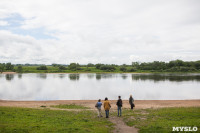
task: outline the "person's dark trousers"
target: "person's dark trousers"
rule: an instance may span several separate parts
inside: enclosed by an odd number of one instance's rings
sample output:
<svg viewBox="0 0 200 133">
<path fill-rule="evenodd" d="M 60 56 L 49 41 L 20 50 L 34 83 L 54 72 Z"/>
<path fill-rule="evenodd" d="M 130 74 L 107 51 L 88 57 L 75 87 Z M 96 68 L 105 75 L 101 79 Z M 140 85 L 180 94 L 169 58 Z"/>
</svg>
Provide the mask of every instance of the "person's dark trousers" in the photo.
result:
<svg viewBox="0 0 200 133">
<path fill-rule="evenodd" d="M 131 104 L 131 109 L 133 109 L 134 105 L 135 104 Z"/>
<path fill-rule="evenodd" d="M 106 116 L 106 118 L 109 118 L 109 110 L 105 110 Z"/>
<path fill-rule="evenodd" d="M 121 106 L 118 106 L 118 116 L 121 116 Z"/>
</svg>

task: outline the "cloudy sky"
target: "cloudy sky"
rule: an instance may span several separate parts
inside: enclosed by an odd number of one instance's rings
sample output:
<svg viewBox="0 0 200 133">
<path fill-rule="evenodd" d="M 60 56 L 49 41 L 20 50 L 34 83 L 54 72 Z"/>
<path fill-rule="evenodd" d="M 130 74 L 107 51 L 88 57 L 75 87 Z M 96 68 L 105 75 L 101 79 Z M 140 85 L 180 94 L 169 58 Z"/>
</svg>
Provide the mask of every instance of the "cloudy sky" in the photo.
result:
<svg viewBox="0 0 200 133">
<path fill-rule="evenodd" d="M 181 59 L 186 61 L 191 60 L 200 60 L 200 0 L 194 0 L 134 0 L 63 0 L 0 0 L 0 62 L 25 63 L 49 64 L 54 63 L 68 64 L 72 62 L 77 62 L 81 64 L 94 63 L 123 64 L 123 63 L 130 64 L 134 61 L 146 62 L 153 61 L 168 61 L 177 59 Z"/>
</svg>

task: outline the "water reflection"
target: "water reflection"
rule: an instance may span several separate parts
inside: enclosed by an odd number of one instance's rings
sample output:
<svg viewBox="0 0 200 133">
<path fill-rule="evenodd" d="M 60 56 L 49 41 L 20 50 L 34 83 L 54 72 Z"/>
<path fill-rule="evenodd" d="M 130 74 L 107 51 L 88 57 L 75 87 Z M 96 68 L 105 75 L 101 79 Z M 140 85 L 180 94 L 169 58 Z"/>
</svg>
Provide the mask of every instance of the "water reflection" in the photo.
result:
<svg viewBox="0 0 200 133">
<path fill-rule="evenodd" d="M 20 79 L 22 78 L 22 74 L 20 72 L 18 75 L 19 80 Z"/>
<path fill-rule="evenodd" d="M 96 80 L 101 80 L 101 74 L 96 74 Z"/>
<path fill-rule="evenodd" d="M 79 80 L 80 75 L 78 74 L 69 74 L 69 79 L 73 81 L 74 80 Z"/>
<path fill-rule="evenodd" d="M 195 99 L 200 99 L 200 88 L 199 90 L 200 82 L 200 74 L 130 74 L 123 74 L 0 74 L 0 93 L 0 99 L 11 100 L 91 100 L 102 99 L 106 97 L 110 99 L 116 99 L 118 95 L 121 95 L 123 99 L 128 99 L 131 93 L 135 97 L 133 98 L 140 100 L 172 100 Z M 15 78 L 16 75 L 19 78 Z M 63 77 L 66 80 L 62 80 Z M 178 84 L 175 82 L 179 82 Z"/>
<path fill-rule="evenodd" d="M 127 77 L 127 74 L 121 74 L 122 79 L 127 79 L 128 75 Z"/>
<path fill-rule="evenodd" d="M 61 79 L 67 76 L 65 75 L 67 74 L 59 74 L 59 76 Z"/>
<path fill-rule="evenodd" d="M 91 73 L 87 74 L 88 79 L 93 79 L 95 75 L 95 74 L 92 73 L 90 74 Z"/>
<path fill-rule="evenodd" d="M 159 81 L 168 81 L 166 80 L 171 81 L 177 82 L 188 81 L 200 81 L 200 75 L 192 74 L 177 74 L 179 75 L 175 74 L 132 74 L 132 80 L 151 80 L 156 82 Z"/>
<path fill-rule="evenodd" d="M 7 74 L 5 75 L 6 79 L 6 80 L 10 81 L 14 79 L 14 74 Z"/>
<path fill-rule="evenodd" d="M 102 78 L 106 79 L 111 78 L 113 78 L 117 75 L 115 74 L 102 74 Z"/>
<path fill-rule="evenodd" d="M 47 74 L 45 73 L 44 73 L 37 74 L 38 77 L 44 79 L 48 78 L 47 77 Z"/>
</svg>

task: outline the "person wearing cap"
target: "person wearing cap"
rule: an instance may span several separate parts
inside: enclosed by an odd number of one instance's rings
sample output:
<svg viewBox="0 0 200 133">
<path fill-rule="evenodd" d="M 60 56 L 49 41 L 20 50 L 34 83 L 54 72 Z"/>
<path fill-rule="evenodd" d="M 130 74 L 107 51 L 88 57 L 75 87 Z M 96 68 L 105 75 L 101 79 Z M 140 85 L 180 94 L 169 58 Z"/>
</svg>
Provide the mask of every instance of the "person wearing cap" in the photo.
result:
<svg viewBox="0 0 200 133">
<path fill-rule="evenodd" d="M 132 110 L 134 106 L 135 107 L 134 103 L 134 99 L 133 99 L 132 95 L 130 95 L 129 102 L 130 106 L 131 104 L 131 108 Z"/>
</svg>

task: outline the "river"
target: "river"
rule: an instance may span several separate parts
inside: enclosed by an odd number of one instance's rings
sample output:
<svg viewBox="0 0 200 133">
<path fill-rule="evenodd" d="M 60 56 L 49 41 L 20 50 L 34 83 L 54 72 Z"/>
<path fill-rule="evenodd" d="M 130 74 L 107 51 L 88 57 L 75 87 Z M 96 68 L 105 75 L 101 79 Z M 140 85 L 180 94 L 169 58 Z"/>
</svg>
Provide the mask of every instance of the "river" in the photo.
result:
<svg viewBox="0 0 200 133">
<path fill-rule="evenodd" d="M 30 73 L 26 74 L 0 74 L 0 100 L 14 100 L 27 101 L 31 100 L 35 101 L 46 100 L 89 100 L 104 99 L 106 96 L 109 99 L 117 99 L 119 94 L 123 99 L 128 99 L 131 93 L 136 100 L 179 100 L 196 99 L 200 99 L 200 74 L 196 73 L 186 74 L 133 74 L 129 73 L 123 74 L 97 74 L 93 73 L 79 74 L 41 74 Z"/>
</svg>

